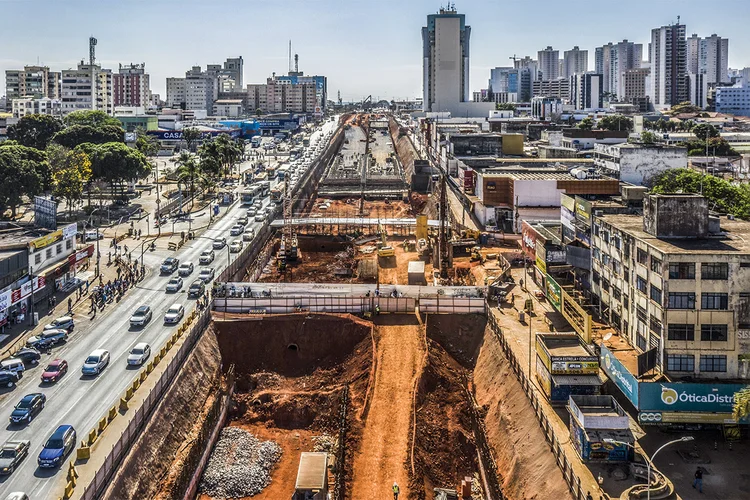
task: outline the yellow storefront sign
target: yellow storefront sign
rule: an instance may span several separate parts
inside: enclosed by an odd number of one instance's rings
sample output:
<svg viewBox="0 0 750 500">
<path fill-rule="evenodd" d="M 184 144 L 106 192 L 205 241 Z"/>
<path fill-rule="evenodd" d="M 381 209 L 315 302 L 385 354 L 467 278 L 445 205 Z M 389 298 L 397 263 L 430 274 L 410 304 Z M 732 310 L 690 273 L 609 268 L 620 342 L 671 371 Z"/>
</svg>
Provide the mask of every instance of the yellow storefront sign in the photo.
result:
<svg viewBox="0 0 750 500">
<path fill-rule="evenodd" d="M 47 246 L 54 244 L 62 238 L 62 230 L 58 230 L 41 237 L 31 241 L 29 245 L 32 249 L 37 250 L 41 249 Z"/>
</svg>

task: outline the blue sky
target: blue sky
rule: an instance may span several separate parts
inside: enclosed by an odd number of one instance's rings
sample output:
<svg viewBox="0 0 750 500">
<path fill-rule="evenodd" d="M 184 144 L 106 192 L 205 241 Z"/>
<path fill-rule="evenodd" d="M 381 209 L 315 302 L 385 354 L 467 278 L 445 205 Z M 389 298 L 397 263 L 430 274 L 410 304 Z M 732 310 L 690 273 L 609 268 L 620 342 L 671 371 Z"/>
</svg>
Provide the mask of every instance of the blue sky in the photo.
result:
<svg viewBox="0 0 750 500">
<path fill-rule="evenodd" d="M 245 61 L 245 83 L 263 82 L 273 72 L 287 72 L 288 39 L 293 39 L 293 51 L 300 55 L 300 69 L 306 73 L 327 75 L 331 99 L 340 89 L 343 100 L 358 100 L 371 93 L 374 98 L 405 98 L 421 95 L 421 30 L 427 15 L 440 9 L 440 1 L 406 0 L 361 1 L 307 0 L 0 0 L 0 72 L 40 62 L 56 70 L 74 67 L 81 58 L 88 58 L 88 36 L 98 38 L 97 59 L 106 67 L 116 69 L 118 63 L 145 62 L 152 79 L 152 90 L 164 95 L 166 76 L 182 76 L 190 66 L 222 62 L 227 57 L 242 55 Z M 562 52 L 576 45 L 588 50 L 592 70 L 594 46 L 626 39 L 647 44 L 651 28 L 674 22 L 679 14 L 689 33 L 705 36 L 715 33 L 730 39 L 730 68 L 750 67 L 750 41 L 746 34 L 750 19 L 749 0 L 698 1 L 636 0 L 609 2 L 582 0 L 474 0 L 455 2 L 458 11 L 465 14 L 472 29 L 471 48 L 471 89 L 485 88 L 490 67 L 509 65 L 512 54 L 536 56 L 536 52 L 550 44 Z"/>
</svg>

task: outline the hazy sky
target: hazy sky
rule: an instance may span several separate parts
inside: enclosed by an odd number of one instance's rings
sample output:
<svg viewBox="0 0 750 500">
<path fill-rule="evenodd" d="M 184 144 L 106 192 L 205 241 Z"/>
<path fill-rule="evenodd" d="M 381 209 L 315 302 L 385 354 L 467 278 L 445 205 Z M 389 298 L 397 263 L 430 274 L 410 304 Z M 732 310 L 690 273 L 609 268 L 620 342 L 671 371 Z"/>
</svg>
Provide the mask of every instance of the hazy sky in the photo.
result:
<svg viewBox="0 0 750 500">
<path fill-rule="evenodd" d="M 0 0 L 0 74 L 38 61 L 56 70 L 74 67 L 81 58 L 88 58 L 88 37 L 98 38 L 97 59 L 105 67 L 116 69 L 118 63 L 145 62 L 152 81 L 152 90 L 165 97 L 165 77 L 182 76 L 191 66 L 222 62 L 227 57 L 243 56 L 245 63 L 245 83 L 262 83 L 273 72 L 287 72 L 288 39 L 292 39 L 294 52 L 300 55 L 300 69 L 306 73 L 327 75 L 330 99 L 340 90 L 343 100 L 359 100 L 370 93 L 375 98 L 412 98 L 422 93 L 421 28 L 426 22 L 426 15 L 440 9 L 440 1 L 404 0 L 359 1 L 303 0 Z M 474 0 L 455 3 L 471 27 L 471 90 L 486 87 L 490 67 L 510 65 L 509 55 L 532 55 L 549 44 L 561 52 L 576 45 L 589 50 L 590 67 L 593 71 L 593 48 L 606 42 L 626 39 L 647 44 L 650 38 L 650 29 L 673 22 L 679 14 L 689 33 L 705 36 L 715 33 L 730 39 L 730 68 L 750 67 L 750 41 L 747 36 L 750 17 L 749 0 L 698 1 L 690 0 L 631 0 L 612 2 L 581 0 Z"/>
</svg>

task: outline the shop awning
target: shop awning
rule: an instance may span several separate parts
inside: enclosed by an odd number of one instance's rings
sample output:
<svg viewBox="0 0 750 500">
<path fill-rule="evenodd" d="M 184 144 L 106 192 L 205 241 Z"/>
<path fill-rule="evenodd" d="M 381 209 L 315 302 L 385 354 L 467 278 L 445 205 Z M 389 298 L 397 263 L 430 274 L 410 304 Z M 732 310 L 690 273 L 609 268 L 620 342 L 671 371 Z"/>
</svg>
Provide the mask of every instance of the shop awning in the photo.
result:
<svg viewBox="0 0 750 500">
<path fill-rule="evenodd" d="M 552 379 L 557 386 L 573 386 L 577 385 L 582 386 L 599 386 L 604 383 L 598 374 L 594 375 L 552 375 Z"/>
</svg>

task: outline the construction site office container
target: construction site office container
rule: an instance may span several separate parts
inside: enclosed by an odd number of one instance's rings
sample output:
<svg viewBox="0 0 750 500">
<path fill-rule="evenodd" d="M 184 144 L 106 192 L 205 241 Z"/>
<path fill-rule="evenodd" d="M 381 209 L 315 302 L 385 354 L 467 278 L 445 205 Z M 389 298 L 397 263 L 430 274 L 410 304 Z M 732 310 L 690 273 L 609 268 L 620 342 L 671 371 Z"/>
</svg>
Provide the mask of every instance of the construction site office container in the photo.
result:
<svg viewBox="0 0 750 500">
<path fill-rule="evenodd" d="M 295 487 L 295 492 L 291 500 L 327 500 L 328 496 L 328 457 L 327 453 L 321 452 L 302 452 Z"/>
</svg>

